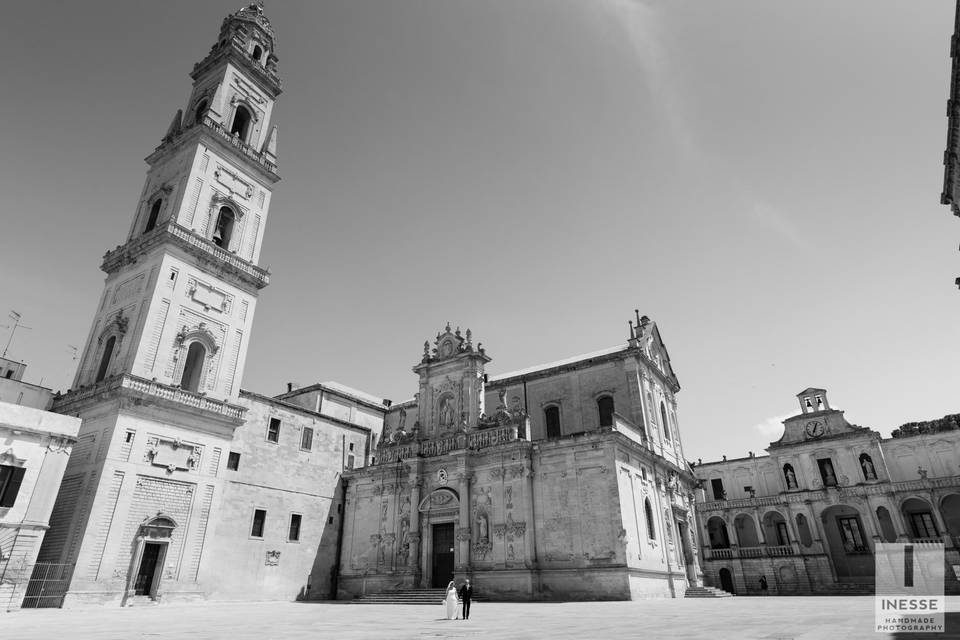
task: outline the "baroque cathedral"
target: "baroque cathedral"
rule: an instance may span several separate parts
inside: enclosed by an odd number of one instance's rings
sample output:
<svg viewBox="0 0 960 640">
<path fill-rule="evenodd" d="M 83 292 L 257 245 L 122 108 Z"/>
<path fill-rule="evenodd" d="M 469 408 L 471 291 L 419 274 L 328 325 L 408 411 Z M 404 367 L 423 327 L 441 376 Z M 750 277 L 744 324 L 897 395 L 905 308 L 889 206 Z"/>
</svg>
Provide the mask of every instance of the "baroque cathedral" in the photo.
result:
<svg viewBox="0 0 960 640">
<path fill-rule="evenodd" d="M 468 332 L 446 326 L 412 368 L 419 381 L 414 399 L 397 404 L 332 382 L 318 383 L 271 397 L 240 389 L 258 293 L 270 280 L 258 262 L 274 188 L 279 180 L 273 107 L 281 91 L 274 29 L 258 3 L 227 16 L 210 51 L 191 71 L 192 89 L 157 147 L 147 158 L 147 175 L 124 242 L 104 255 L 105 284 L 71 389 L 53 399 L 52 411 L 81 419 L 36 565 L 68 567 L 64 599 L 37 606 L 111 603 L 123 605 L 189 599 L 344 599 L 377 590 L 428 588 L 469 577 L 484 594 L 514 599 L 627 599 L 650 596 L 680 596 L 700 579 L 691 469 L 684 461 L 674 397 L 680 389 L 656 323 L 637 313 L 626 342 L 614 348 L 510 374 L 488 375 L 490 358 Z"/>
</svg>

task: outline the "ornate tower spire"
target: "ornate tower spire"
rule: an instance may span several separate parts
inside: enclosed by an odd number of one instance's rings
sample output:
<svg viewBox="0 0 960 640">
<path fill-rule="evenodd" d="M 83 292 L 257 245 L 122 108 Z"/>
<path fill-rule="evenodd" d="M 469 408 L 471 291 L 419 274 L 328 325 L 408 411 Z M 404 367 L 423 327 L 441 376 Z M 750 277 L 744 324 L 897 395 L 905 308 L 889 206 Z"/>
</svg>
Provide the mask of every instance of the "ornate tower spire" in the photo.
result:
<svg viewBox="0 0 960 640">
<path fill-rule="evenodd" d="M 269 283 L 268 271 L 257 265 L 273 188 L 277 181 L 276 127 L 271 122 L 273 105 L 281 91 L 275 33 L 260 4 L 252 4 L 224 18 L 215 44 L 190 73 L 193 83 L 185 108 L 177 111 L 159 145 L 147 158 L 147 177 L 124 244 L 105 254 L 102 267 L 107 274 L 105 292 L 73 386 L 89 386 L 119 375 L 134 376 L 228 402 L 237 397 L 258 291 Z M 128 320 L 123 331 L 113 319 L 119 315 Z"/>
</svg>

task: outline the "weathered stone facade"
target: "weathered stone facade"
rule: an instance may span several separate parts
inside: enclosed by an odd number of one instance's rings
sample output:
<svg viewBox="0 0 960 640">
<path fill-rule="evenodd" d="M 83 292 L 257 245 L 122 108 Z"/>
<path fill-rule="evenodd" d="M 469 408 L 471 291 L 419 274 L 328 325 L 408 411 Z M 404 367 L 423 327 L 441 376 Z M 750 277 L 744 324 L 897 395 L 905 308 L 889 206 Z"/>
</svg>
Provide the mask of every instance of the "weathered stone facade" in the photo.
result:
<svg viewBox="0 0 960 640">
<path fill-rule="evenodd" d="M 696 507 L 703 545 L 705 581 L 710 585 L 739 593 L 761 593 L 760 576 L 766 578 L 767 592 L 774 594 L 851 593 L 872 591 L 874 582 L 874 553 L 877 542 L 910 542 L 917 544 L 945 544 L 948 565 L 960 565 L 960 476 L 957 465 L 960 456 L 960 426 L 955 415 L 936 421 L 904 425 L 886 440 L 873 430 L 848 423 L 841 411 L 831 408 L 824 389 L 807 389 L 798 395 L 802 413 L 785 420 L 783 437 L 769 446 L 767 455 L 696 464 L 694 472 L 701 486 Z M 960 593 L 960 586 L 951 567 L 946 570 L 948 592 Z"/>
<path fill-rule="evenodd" d="M 38 586 L 28 592 L 28 582 L 49 525 L 51 512 L 80 424 L 77 418 L 51 413 L 45 410 L 50 400 L 49 390 L 19 380 L 25 366 L 18 362 L 15 375 L 3 379 L 3 389 L 11 399 L 18 399 L 18 404 L 0 400 L 0 611 L 18 608 L 28 595 L 26 606 L 41 606 L 45 604 Z M 58 567 L 49 572 L 59 577 Z"/>
<path fill-rule="evenodd" d="M 338 596 L 349 597 L 372 591 L 445 586 L 450 579 L 471 577 L 480 593 L 507 599 L 617 599 L 677 595 L 699 580 L 692 517 L 692 477 L 682 459 L 673 396 L 679 388 L 655 324 L 640 317 L 626 346 L 494 378 L 485 377 L 486 352 L 473 346 L 471 334 L 445 328 L 414 369 L 421 379 L 416 399 L 391 407 L 373 465 L 345 475 L 347 497 Z"/>
</svg>

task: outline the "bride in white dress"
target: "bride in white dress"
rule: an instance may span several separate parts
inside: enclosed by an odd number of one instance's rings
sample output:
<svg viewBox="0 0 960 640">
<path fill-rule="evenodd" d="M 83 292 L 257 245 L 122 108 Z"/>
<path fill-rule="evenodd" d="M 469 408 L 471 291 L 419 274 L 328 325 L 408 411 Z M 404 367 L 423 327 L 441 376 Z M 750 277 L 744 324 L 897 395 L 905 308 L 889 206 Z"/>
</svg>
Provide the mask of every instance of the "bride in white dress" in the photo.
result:
<svg viewBox="0 0 960 640">
<path fill-rule="evenodd" d="M 458 598 L 456 586 L 454 581 L 451 581 L 448 585 L 446 592 L 446 596 L 443 603 L 445 610 L 446 619 L 455 619 L 458 615 Z"/>
</svg>

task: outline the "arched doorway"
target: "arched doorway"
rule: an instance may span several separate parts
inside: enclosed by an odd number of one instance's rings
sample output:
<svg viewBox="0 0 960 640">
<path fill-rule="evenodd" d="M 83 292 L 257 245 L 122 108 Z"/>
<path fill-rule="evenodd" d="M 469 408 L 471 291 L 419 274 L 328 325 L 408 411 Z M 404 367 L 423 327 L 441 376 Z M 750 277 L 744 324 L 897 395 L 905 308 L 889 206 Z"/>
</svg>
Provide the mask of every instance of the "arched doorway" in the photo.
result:
<svg viewBox="0 0 960 640">
<path fill-rule="evenodd" d="M 860 513 L 853 507 L 846 505 L 835 505 L 824 510 L 821 515 L 827 545 L 839 582 L 859 582 L 873 577 L 875 573 L 874 560 Z"/>
<path fill-rule="evenodd" d="M 922 499 L 914 497 L 908 499 L 903 502 L 901 509 L 910 534 L 914 541 L 919 540 L 929 540 L 940 543 L 940 533 L 935 520 L 930 503 Z"/>
<path fill-rule="evenodd" d="M 720 516 L 714 516 L 708 519 L 707 527 L 710 549 L 726 549 L 730 548 L 730 543 L 726 523 Z"/>
<path fill-rule="evenodd" d="M 956 494 L 951 494 L 943 498 L 940 505 L 940 509 L 943 521 L 947 529 L 946 533 L 953 536 L 955 545 L 960 539 L 960 495 Z"/>
<path fill-rule="evenodd" d="M 721 568 L 719 572 L 720 581 L 722 589 L 732 594 L 736 594 L 732 575 L 729 569 L 725 568 Z"/>
<path fill-rule="evenodd" d="M 790 546 L 790 538 L 786 521 L 782 514 L 776 511 L 770 511 L 764 515 L 762 521 L 763 523 L 764 535 L 768 545 L 781 546 Z"/>
<path fill-rule="evenodd" d="M 155 517 L 149 518 L 140 525 L 135 541 L 135 547 L 133 557 L 133 571 L 131 571 L 127 589 L 127 597 L 139 596 L 157 600 L 161 594 L 160 586 L 166 557 L 177 523 L 169 516 L 159 513 Z"/>
<path fill-rule="evenodd" d="M 758 534 L 754 520 L 752 517 L 746 514 L 740 514 L 735 518 L 734 523 L 738 543 L 741 548 L 754 548 L 760 546 Z"/>
<path fill-rule="evenodd" d="M 460 496 L 452 489 L 444 487 L 434 490 L 423 499 L 417 509 L 425 522 L 423 548 L 427 553 L 421 554 L 423 564 L 422 568 L 430 586 L 436 588 L 445 587 L 454 577 L 457 542 L 455 536 L 456 523 L 459 515 Z"/>
</svg>

